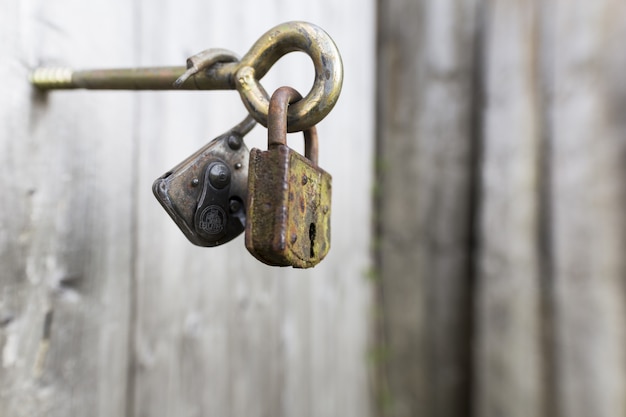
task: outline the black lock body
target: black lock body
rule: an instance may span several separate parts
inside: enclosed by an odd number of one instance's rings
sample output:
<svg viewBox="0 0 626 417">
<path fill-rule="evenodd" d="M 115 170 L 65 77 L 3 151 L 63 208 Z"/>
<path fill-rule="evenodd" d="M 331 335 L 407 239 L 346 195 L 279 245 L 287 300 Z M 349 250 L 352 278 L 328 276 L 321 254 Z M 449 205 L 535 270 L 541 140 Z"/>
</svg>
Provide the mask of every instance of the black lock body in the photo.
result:
<svg viewBox="0 0 626 417">
<path fill-rule="evenodd" d="M 196 245 L 207 247 L 220 245 L 234 239 L 246 229 L 245 203 L 247 199 L 247 184 L 249 151 L 243 142 L 243 136 L 255 126 L 254 120 L 249 117 L 236 127 L 216 138 L 153 182 L 153 194 L 189 240 Z"/>
</svg>

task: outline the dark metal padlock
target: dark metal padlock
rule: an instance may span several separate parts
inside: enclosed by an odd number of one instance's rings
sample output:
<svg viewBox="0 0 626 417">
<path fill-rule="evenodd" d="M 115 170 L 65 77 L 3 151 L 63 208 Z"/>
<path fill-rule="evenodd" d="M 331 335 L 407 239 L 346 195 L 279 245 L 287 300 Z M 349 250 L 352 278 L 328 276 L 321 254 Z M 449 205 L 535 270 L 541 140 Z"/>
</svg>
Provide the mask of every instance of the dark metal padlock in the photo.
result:
<svg viewBox="0 0 626 417">
<path fill-rule="evenodd" d="M 235 238 L 244 231 L 246 222 L 245 205 L 247 198 L 247 177 L 249 152 L 243 141 L 243 137 L 255 126 L 256 122 L 249 115 L 246 119 L 232 129 L 216 138 L 155 181 L 153 185 L 154 195 L 189 240 L 196 245 L 208 247 L 223 244 Z"/>
<path fill-rule="evenodd" d="M 250 253 L 262 262 L 274 266 L 292 266 L 298 268 L 307 268 L 315 266 L 326 256 L 330 247 L 330 216 L 332 181 L 331 175 L 317 166 L 317 135 L 315 126 L 304 132 L 305 140 L 305 157 L 286 146 L 287 118 L 287 108 L 290 102 L 294 102 L 302 98 L 297 91 L 288 87 L 281 87 L 273 95 L 270 102 L 268 118 L 268 150 L 251 149 L 248 182 L 247 221 L 245 239 L 246 246 Z"/>
</svg>

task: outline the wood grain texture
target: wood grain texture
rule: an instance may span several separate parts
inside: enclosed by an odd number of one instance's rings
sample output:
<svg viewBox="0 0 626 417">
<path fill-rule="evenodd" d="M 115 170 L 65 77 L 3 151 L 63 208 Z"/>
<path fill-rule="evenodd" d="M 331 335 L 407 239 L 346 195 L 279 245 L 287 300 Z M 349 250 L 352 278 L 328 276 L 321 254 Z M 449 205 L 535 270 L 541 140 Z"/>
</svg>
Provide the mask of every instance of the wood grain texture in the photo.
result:
<svg viewBox="0 0 626 417">
<path fill-rule="evenodd" d="M 132 242 L 131 223 L 133 179 L 129 174 L 132 160 L 132 101 L 130 95 L 38 95 L 30 87 L 27 77 L 30 68 L 38 64 L 79 65 L 97 59 L 118 65 L 132 57 L 126 42 L 132 24 L 123 12 L 123 2 L 96 1 L 86 5 L 75 4 L 70 14 L 58 5 L 10 1 L 3 3 L 0 20 L 3 58 L 0 71 L 6 84 L 0 104 L 0 156 L 2 200 L 0 214 L 0 314 L 3 324 L 0 328 L 0 416 L 27 416 L 124 415 L 126 400 L 126 378 L 128 359 L 129 285 L 132 268 Z M 106 28 L 91 30 L 104 19 L 115 20 L 116 36 L 107 36 Z"/>
<path fill-rule="evenodd" d="M 370 416 L 367 359 L 371 305 L 370 284 L 365 277 L 369 264 L 373 136 L 374 2 L 317 2 L 306 5 L 287 2 L 238 2 L 194 1 L 188 3 L 135 1 L 29 3 L 10 0 L 0 5 L 0 49 L 8 59 L 0 61 L 0 72 L 9 86 L 0 99 L 0 185 L 4 192 L 0 212 L 0 416 L 24 416 L 356 416 Z M 314 21 L 331 34 L 343 55 L 346 74 L 342 96 L 330 116 L 320 124 L 320 165 L 334 175 L 332 251 L 321 265 L 309 271 L 263 267 L 246 252 L 242 237 L 221 248 L 204 249 L 191 246 L 151 195 L 152 181 L 196 149 L 244 118 L 245 110 L 235 92 L 192 93 L 56 92 L 46 95 L 33 94 L 27 81 L 29 69 L 43 63 L 81 68 L 184 64 L 186 57 L 209 47 L 223 47 L 243 54 L 263 32 L 286 20 Z M 285 83 L 306 93 L 312 84 L 313 68 L 305 54 L 293 54 L 280 61 L 262 81 L 269 92 Z M 258 126 L 247 141 L 249 146 L 265 147 L 265 129 Z M 302 138 L 294 136 L 289 143 L 302 150 Z"/>
<path fill-rule="evenodd" d="M 477 416 L 542 416 L 550 387 L 545 384 L 544 369 L 552 365 L 544 362 L 541 292 L 542 255 L 541 232 L 542 185 L 545 179 L 541 177 L 542 149 L 542 98 L 539 7 L 536 2 L 496 1 L 485 3 L 484 63 L 484 91 L 482 113 L 484 124 L 482 143 L 479 234 L 480 254 L 476 285 L 475 384 L 475 411 Z"/>
<path fill-rule="evenodd" d="M 381 309 L 382 373 L 386 386 L 381 387 L 381 412 L 394 416 L 465 416 L 469 405 L 469 352 L 471 267 L 472 183 L 474 161 L 473 148 L 474 131 L 472 106 L 474 77 L 477 3 L 472 1 L 442 1 L 420 2 L 396 0 L 379 4 L 378 134 L 379 198 L 378 227 Z"/>
<path fill-rule="evenodd" d="M 379 241 L 381 328 L 388 358 L 379 372 L 391 408 L 381 408 L 388 415 L 441 415 L 455 406 L 438 407 L 438 398 L 470 406 L 445 415 L 505 416 L 604 416 L 624 414 L 626 405 L 625 333 L 623 329 L 625 257 L 624 197 L 624 111 L 626 55 L 622 43 L 626 33 L 626 7 L 618 1 L 583 2 L 579 1 L 522 2 L 511 0 L 481 1 L 478 23 L 474 14 L 466 14 L 460 23 L 451 9 L 446 10 L 446 23 L 456 22 L 455 28 L 479 27 L 478 56 L 469 58 L 467 45 L 451 54 L 460 62 L 474 62 L 469 67 L 459 66 L 460 77 L 441 77 L 430 61 L 452 39 L 434 13 L 452 2 L 396 1 L 380 3 L 379 84 L 379 144 L 380 154 Z M 451 94 L 436 102 L 431 94 L 442 83 L 465 78 L 472 67 L 481 70 L 472 90 L 477 139 L 469 149 L 447 148 L 438 133 L 457 128 L 471 129 L 459 122 L 465 100 Z M 437 383 L 440 371 L 449 370 L 451 362 L 471 378 L 455 391 Z M 444 318 L 464 311 L 468 304 L 448 302 L 459 296 L 471 297 L 474 316 L 458 322 L 462 332 L 448 332 Z M 478 173 L 469 183 L 452 180 L 459 171 L 471 178 L 467 161 L 457 156 L 478 154 Z M 455 264 L 446 258 L 457 244 L 460 252 L 477 256 L 470 262 Z M 458 358 L 471 351 L 471 362 L 451 361 L 441 346 L 455 346 Z M 475 278 L 475 285 L 449 286 L 466 275 Z M 442 190 L 453 190 L 456 204 L 446 205 Z M 472 245 L 466 247 L 468 229 L 477 231 Z M 436 269 L 439 261 L 459 268 Z M 440 220 L 450 227 L 438 235 Z M 459 222 L 460 213 L 477 213 Z M 436 246 L 437 238 L 454 244 Z M 439 27 L 431 39 L 429 27 Z"/>
<path fill-rule="evenodd" d="M 623 75 L 626 70 L 626 54 L 621 41 L 626 34 L 626 8 L 623 2 L 606 0 L 592 3 L 555 1 L 553 26 L 554 46 L 553 73 L 553 104 L 551 110 L 552 144 L 553 227 L 555 303 L 557 350 L 555 357 L 558 379 L 557 404 L 560 416 L 610 416 L 626 414 L 626 344 L 623 321 L 625 315 L 624 278 L 626 271 L 626 220 L 624 208 L 626 203 L 624 184 L 626 153 L 625 107 L 626 85 Z"/>
</svg>

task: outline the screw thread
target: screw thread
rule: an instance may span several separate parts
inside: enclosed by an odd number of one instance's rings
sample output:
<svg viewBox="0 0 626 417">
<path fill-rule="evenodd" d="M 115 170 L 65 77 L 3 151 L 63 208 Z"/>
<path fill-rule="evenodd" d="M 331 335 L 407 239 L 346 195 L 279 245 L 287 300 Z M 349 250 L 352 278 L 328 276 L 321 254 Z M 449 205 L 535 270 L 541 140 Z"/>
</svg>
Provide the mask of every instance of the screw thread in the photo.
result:
<svg viewBox="0 0 626 417">
<path fill-rule="evenodd" d="M 71 69 L 62 67 L 49 67 L 45 68 L 38 68 L 31 72 L 29 79 L 34 86 L 40 89 L 71 88 L 73 86 L 72 81 L 73 72 Z"/>
</svg>

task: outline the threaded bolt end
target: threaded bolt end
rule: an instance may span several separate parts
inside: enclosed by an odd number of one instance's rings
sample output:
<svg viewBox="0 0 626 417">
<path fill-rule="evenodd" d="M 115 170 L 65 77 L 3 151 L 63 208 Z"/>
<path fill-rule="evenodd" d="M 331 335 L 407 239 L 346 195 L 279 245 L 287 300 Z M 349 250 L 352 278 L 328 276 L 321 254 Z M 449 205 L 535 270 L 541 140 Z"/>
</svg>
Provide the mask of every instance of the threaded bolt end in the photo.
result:
<svg viewBox="0 0 626 417">
<path fill-rule="evenodd" d="M 73 87 L 72 82 L 73 71 L 71 69 L 62 67 L 48 67 L 46 68 L 37 68 L 30 74 L 29 79 L 34 86 L 40 89 L 48 89 L 71 88 Z"/>
</svg>

